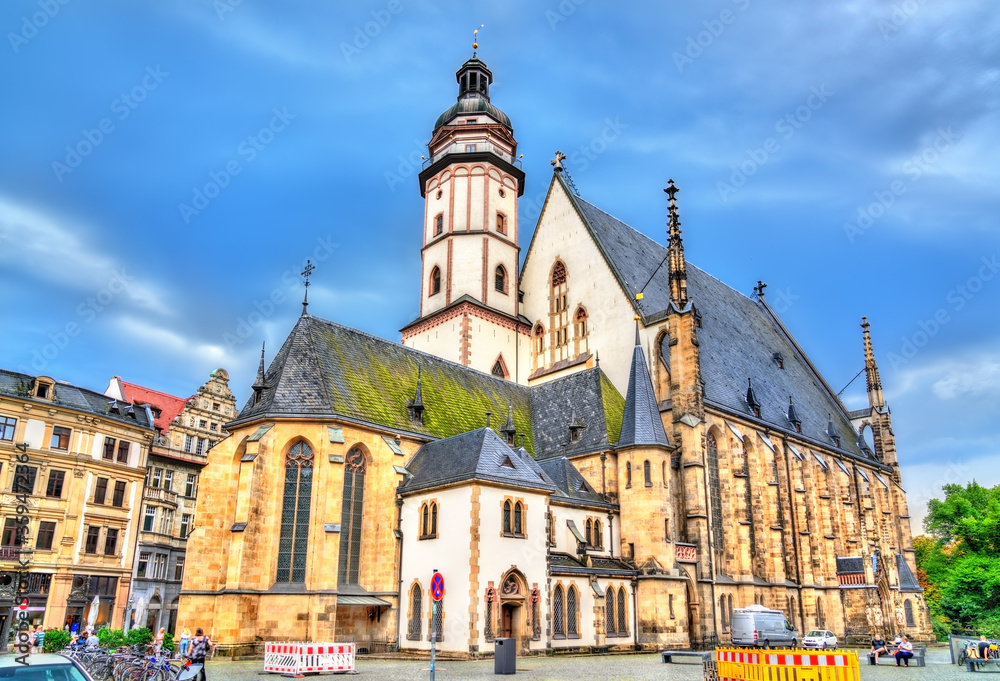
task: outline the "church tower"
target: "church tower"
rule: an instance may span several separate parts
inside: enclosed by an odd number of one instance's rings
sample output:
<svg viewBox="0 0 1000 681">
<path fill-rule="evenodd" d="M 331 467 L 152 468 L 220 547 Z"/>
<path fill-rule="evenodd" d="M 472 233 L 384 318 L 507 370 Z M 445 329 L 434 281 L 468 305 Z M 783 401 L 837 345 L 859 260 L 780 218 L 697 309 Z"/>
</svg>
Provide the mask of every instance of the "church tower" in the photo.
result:
<svg viewBox="0 0 1000 681">
<path fill-rule="evenodd" d="M 527 376 L 529 323 L 519 315 L 518 278 L 518 199 L 524 192 L 524 173 L 517 158 L 517 145 L 509 117 L 490 102 L 491 70 L 474 55 L 457 70 L 458 100 L 437 119 L 428 147 L 428 154 L 419 177 L 421 195 L 425 201 L 421 256 L 420 316 L 401 330 L 403 344 L 511 380 L 523 380 Z"/>
</svg>

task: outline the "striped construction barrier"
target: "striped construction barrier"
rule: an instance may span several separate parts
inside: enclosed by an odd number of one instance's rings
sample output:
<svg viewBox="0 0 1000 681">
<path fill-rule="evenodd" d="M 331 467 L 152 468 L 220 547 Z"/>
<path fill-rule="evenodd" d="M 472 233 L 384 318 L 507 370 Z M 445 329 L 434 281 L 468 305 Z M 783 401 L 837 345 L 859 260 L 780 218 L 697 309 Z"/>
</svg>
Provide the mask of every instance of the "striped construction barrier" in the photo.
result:
<svg viewBox="0 0 1000 681">
<path fill-rule="evenodd" d="M 716 648 L 717 673 L 719 681 L 861 681 L 857 652 L 824 652 L 787 649 L 755 650 L 724 648 Z"/>
<path fill-rule="evenodd" d="M 355 672 L 355 644 L 319 643 L 281 643 L 269 642 L 265 644 L 264 659 L 264 672 L 295 676 L 306 674 L 337 673 Z"/>
</svg>

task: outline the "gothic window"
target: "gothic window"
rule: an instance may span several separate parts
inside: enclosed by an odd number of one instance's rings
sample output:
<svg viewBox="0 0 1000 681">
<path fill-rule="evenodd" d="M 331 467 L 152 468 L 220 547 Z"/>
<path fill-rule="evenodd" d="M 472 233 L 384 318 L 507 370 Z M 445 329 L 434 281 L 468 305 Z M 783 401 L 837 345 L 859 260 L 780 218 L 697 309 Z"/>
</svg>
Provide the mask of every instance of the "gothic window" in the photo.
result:
<svg viewBox="0 0 1000 681">
<path fill-rule="evenodd" d="M 435 218 L 435 225 L 434 232 L 435 236 L 439 235 L 443 233 L 443 214 L 439 214 Z"/>
<path fill-rule="evenodd" d="M 507 234 L 506 217 L 502 214 L 498 213 L 496 217 L 496 231 L 501 234 Z"/>
<path fill-rule="evenodd" d="M 613 588 L 609 586 L 606 590 L 605 595 L 605 632 L 607 637 L 612 637 L 617 635 L 615 612 L 615 592 Z"/>
<path fill-rule="evenodd" d="M 645 460 L 643 465 L 644 479 L 644 484 L 647 488 L 652 486 L 651 477 L 651 465 L 649 461 Z"/>
<path fill-rule="evenodd" d="M 429 526 L 429 508 L 426 503 L 422 504 L 421 511 L 421 528 L 420 535 L 422 538 L 427 536 L 430 533 L 428 532 Z"/>
<path fill-rule="evenodd" d="M 588 320 L 588 316 L 586 311 L 582 306 L 577 308 L 575 315 L 575 321 L 576 325 L 575 332 L 575 336 L 582 338 L 588 336 L 588 328 L 587 324 Z"/>
<path fill-rule="evenodd" d="M 344 475 L 340 543 L 339 584 L 358 584 L 362 538 L 362 518 L 366 469 L 366 460 L 363 451 L 358 448 L 353 448 L 348 452 L 344 468 Z"/>
<path fill-rule="evenodd" d="M 565 265 L 562 261 L 556 261 L 552 270 L 550 296 L 550 317 L 551 327 L 550 332 L 552 339 L 552 360 L 556 361 L 567 358 L 568 352 L 568 331 L 569 323 L 567 273 Z"/>
<path fill-rule="evenodd" d="M 420 640 L 422 631 L 422 590 L 419 583 L 413 585 L 411 592 L 411 610 L 407 638 L 410 640 Z"/>
<path fill-rule="evenodd" d="M 724 541 L 722 515 L 721 490 L 719 471 L 719 462 L 717 441 L 714 433 L 709 432 L 706 439 L 709 474 L 710 500 L 712 517 L 711 522 L 713 533 L 713 547 L 719 551 L 724 550 Z"/>
<path fill-rule="evenodd" d="M 553 288 L 555 288 L 565 284 L 567 279 L 567 274 L 565 266 L 561 261 L 557 261 L 553 268 L 551 284 Z"/>
<path fill-rule="evenodd" d="M 540 593 L 537 586 L 532 589 L 531 597 L 532 635 L 532 639 L 538 641 L 541 637 L 540 598 Z"/>
<path fill-rule="evenodd" d="M 723 632 L 728 631 L 729 624 L 728 623 L 726 604 L 726 596 L 722 595 L 719 599 L 719 607 L 721 624 L 721 628 Z"/>
<path fill-rule="evenodd" d="M 906 626 L 911 628 L 916 626 L 915 622 L 913 609 L 912 602 L 907 598 L 904 602 L 904 611 Z"/>
<path fill-rule="evenodd" d="M 603 547 L 603 530 L 601 522 L 595 519 L 593 527 L 593 543 L 594 547 L 599 549 Z"/>
<path fill-rule="evenodd" d="M 632 475 L 630 462 L 626 461 L 626 470 L 625 468 L 626 476 L 626 488 L 631 488 L 632 482 Z"/>
<path fill-rule="evenodd" d="M 593 545 L 592 532 L 593 528 L 591 519 L 587 519 L 585 527 L 585 536 L 587 545 Z"/>
<path fill-rule="evenodd" d="M 514 507 L 514 513 L 513 532 L 515 536 L 521 536 L 523 533 L 522 521 L 523 507 L 521 503 L 517 502 Z"/>
<path fill-rule="evenodd" d="M 573 638 L 579 637 L 577 621 L 578 599 L 578 593 L 576 587 L 571 585 L 567 592 L 567 615 L 566 619 L 567 625 L 567 636 Z"/>
<path fill-rule="evenodd" d="M 436 603 L 432 601 L 431 607 L 432 611 L 430 636 L 437 642 L 444 641 L 443 622 L 444 597 Z"/>
<path fill-rule="evenodd" d="M 541 324 L 537 324 L 534 329 L 533 334 L 534 338 L 532 347 L 533 351 L 533 364 L 534 368 L 538 368 L 544 366 L 544 348 L 545 332 L 544 328 Z"/>
<path fill-rule="evenodd" d="M 508 290 L 507 283 L 507 274 L 505 268 L 501 265 L 497 265 L 495 272 L 495 290 L 504 294 L 507 294 Z"/>
<path fill-rule="evenodd" d="M 430 295 L 432 296 L 438 294 L 441 289 L 441 272 L 439 267 L 436 266 L 432 268 L 430 279 Z"/>
<path fill-rule="evenodd" d="M 430 535 L 437 537 L 437 530 L 438 508 L 436 503 L 431 503 L 431 520 Z"/>
<path fill-rule="evenodd" d="M 503 523 L 502 530 L 503 534 L 508 535 L 512 534 L 511 515 L 511 503 L 508 501 L 504 501 L 503 508 Z"/>
<path fill-rule="evenodd" d="M 564 593 L 561 585 L 556 585 L 553 596 L 553 636 L 556 638 L 565 638 L 564 615 Z"/>
<path fill-rule="evenodd" d="M 420 517 L 420 538 L 434 538 L 437 534 L 437 522 L 438 510 L 436 502 L 431 502 L 421 504 Z"/>
<path fill-rule="evenodd" d="M 494 603 L 496 599 L 496 593 L 494 587 L 488 587 L 486 593 L 485 620 L 485 637 L 487 642 L 492 642 L 495 637 L 494 614 Z"/>
<path fill-rule="evenodd" d="M 279 538 L 276 581 L 300 583 L 305 581 L 306 560 L 308 552 L 308 538 L 313 470 L 313 453 L 309 445 L 300 440 L 290 447 L 286 456 L 285 475 L 281 523 Z"/>
<path fill-rule="evenodd" d="M 617 627 L 619 636 L 628 636 L 627 610 L 626 605 L 626 593 L 624 587 L 619 587 L 617 601 L 616 611 L 618 623 L 618 627 Z"/>
</svg>

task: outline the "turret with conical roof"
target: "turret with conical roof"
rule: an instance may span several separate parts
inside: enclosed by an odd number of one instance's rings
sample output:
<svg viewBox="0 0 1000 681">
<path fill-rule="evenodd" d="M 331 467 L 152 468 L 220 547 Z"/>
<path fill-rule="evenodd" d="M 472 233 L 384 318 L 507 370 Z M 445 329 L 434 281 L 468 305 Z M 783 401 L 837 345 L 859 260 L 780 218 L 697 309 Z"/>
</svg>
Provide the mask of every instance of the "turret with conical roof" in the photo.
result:
<svg viewBox="0 0 1000 681">
<path fill-rule="evenodd" d="M 618 448 L 640 445 L 651 445 L 670 446 L 661 421 L 659 409 L 645 357 L 640 343 L 638 321 L 636 327 L 636 342 L 634 347 L 620 438 L 617 444 Z"/>
</svg>

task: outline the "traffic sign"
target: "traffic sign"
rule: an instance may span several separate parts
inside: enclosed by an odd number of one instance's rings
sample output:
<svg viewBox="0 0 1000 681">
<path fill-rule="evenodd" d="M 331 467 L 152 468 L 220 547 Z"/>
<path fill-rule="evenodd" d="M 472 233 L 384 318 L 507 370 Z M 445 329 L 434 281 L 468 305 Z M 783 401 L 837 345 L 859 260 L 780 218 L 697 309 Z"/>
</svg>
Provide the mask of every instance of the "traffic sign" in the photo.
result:
<svg viewBox="0 0 1000 681">
<path fill-rule="evenodd" d="M 442 573 L 436 572 L 433 576 L 431 581 L 430 588 L 432 599 L 435 601 L 439 601 L 442 599 L 444 591 L 444 579 Z"/>
</svg>

